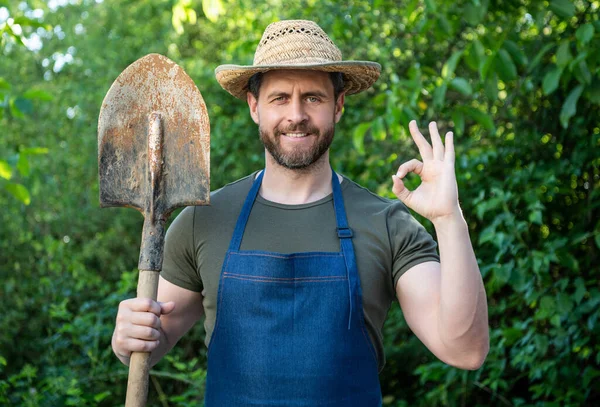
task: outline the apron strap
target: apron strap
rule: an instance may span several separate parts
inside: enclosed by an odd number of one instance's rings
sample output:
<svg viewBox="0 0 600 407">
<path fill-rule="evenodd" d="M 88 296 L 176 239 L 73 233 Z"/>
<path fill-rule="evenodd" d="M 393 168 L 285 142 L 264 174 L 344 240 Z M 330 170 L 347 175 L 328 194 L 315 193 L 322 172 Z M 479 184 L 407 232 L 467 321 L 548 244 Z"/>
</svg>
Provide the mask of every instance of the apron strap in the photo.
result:
<svg viewBox="0 0 600 407">
<path fill-rule="evenodd" d="M 251 212 L 254 203 L 259 191 L 262 181 L 264 173 L 263 169 L 254 181 L 252 186 L 247 196 L 237 221 L 235 229 L 232 238 L 230 242 L 229 251 L 239 251 L 241 244 L 245 228 Z"/>
<path fill-rule="evenodd" d="M 352 242 L 353 234 L 352 230 L 348 225 L 344 202 L 340 185 L 337 174 L 332 170 L 332 183 L 334 207 L 337 225 L 336 229 L 338 237 L 340 240 L 341 248 L 346 265 L 349 297 L 349 309 L 348 330 L 350 330 L 353 311 L 358 303 L 356 297 L 359 289 L 357 266 Z M 360 309 L 355 310 L 360 312 Z"/>
</svg>

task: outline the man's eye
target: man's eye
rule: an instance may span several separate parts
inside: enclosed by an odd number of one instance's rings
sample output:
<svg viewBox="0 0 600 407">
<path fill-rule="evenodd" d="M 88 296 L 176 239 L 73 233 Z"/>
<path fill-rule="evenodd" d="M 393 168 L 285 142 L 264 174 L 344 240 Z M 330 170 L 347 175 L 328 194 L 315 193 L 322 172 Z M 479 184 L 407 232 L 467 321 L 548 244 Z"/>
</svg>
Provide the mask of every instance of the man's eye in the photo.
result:
<svg viewBox="0 0 600 407">
<path fill-rule="evenodd" d="M 311 97 L 307 97 L 307 101 L 313 103 L 315 103 L 319 101 L 320 100 L 316 97 L 312 96 Z"/>
</svg>

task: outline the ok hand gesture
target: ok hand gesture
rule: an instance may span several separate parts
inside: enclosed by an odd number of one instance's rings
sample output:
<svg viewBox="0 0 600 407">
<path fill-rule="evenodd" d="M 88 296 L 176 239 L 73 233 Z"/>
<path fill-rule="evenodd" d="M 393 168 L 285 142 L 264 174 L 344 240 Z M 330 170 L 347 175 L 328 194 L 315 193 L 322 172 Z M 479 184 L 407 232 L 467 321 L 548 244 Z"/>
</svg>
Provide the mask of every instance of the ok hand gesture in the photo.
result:
<svg viewBox="0 0 600 407">
<path fill-rule="evenodd" d="M 457 185 L 454 169 L 455 155 L 452 132 L 446 133 L 444 146 L 438 131 L 436 122 L 430 122 L 429 129 L 431 140 L 431 146 L 420 132 L 414 120 L 409 123 L 410 133 L 419 151 L 423 161 L 413 159 L 401 165 L 396 174 L 392 176 L 393 180 L 393 192 L 406 206 L 433 222 L 439 220 L 451 218 L 460 214 Z M 403 182 L 404 177 L 411 172 L 417 174 L 421 179 L 421 183 L 413 192 L 406 188 Z"/>
</svg>

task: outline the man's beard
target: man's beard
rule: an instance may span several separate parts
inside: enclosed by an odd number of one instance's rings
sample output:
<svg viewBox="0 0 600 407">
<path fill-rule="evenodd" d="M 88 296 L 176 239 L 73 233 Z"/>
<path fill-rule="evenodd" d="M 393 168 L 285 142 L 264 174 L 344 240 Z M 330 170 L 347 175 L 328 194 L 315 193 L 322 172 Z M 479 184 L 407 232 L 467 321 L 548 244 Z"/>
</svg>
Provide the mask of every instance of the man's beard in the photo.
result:
<svg viewBox="0 0 600 407">
<path fill-rule="evenodd" d="M 334 125 L 327 128 L 322 133 L 315 127 L 305 124 L 296 125 L 290 126 L 283 131 L 278 128 L 274 128 L 272 136 L 259 125 L 260 139 L 267 150 L 279 165 L 292 170 L 306 169 L 319 160 L 329 148 L 333 140 L 335 129 Z M 280 139 L 284 133 L 293 132 L 309 133 L 316 138 L 316 142 L 308 149 L 297 149 L 287 152 L 281 147 Z"/>
</svg>

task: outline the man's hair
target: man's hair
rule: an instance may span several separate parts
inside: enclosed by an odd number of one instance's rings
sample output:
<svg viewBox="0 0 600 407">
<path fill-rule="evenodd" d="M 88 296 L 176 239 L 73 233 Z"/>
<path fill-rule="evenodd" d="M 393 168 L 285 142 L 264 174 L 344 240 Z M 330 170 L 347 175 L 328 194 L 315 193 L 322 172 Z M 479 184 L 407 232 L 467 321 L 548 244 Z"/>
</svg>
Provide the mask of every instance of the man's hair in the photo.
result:
<svg viewBox="0 0 600 407">
<path fill-rule="evenodd" d="M 333 85 L 334 91 L 334 98 L 336 102 L 339 95 L 344 89 L 344 81 L 343 74 L 339 72 L 328 72 Z M 260 87 L 261 87 L 263 76 L 264 75 L 261 71 L 251 76 L 248 82 L 248 91 L 253 94 L 256 99 L 258 99 Z"/>
</svg>

